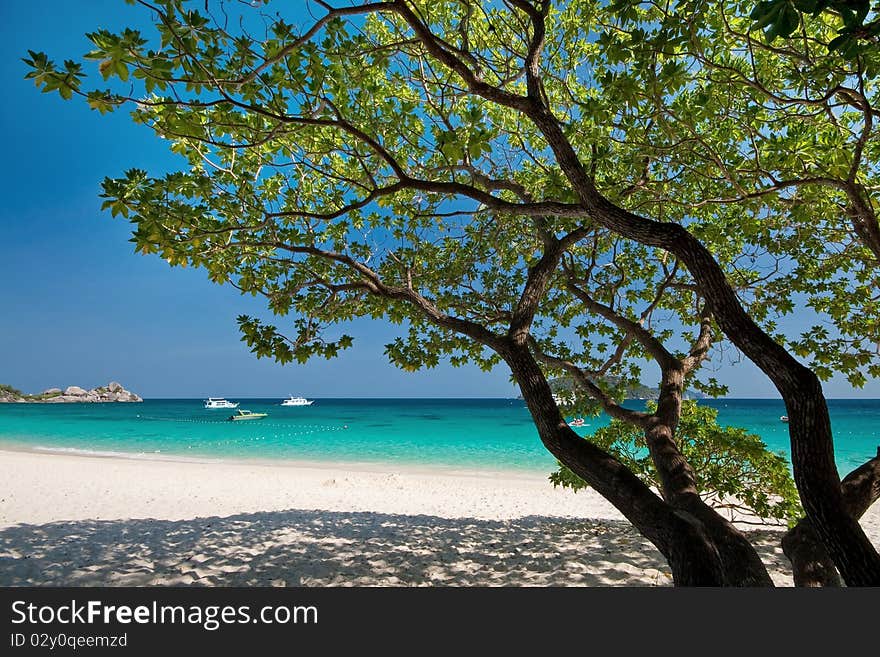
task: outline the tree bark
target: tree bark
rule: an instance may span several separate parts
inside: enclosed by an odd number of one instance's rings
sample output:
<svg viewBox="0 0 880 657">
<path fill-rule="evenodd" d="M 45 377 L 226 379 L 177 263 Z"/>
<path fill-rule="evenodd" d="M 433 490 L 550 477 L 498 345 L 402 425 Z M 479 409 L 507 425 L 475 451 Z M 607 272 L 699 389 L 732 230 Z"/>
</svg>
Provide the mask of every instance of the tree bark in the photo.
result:
<svg viewBox="0 0 880 657">
<path fill-rule="evenodd" d="M 851 220 L 854 231 L 860 239 L 864 246 L 870 250 L 880 265 L 880 224 L 876 215 L 868 200 L 864 188 L 860 185 L 852 183 L 847 186 L 849 202 L 846 211 Z"/>
<path fill-rule="evenodd" d="M 781 543 L 783 551 L 791 563 L 794 583 L 795 587 L 839 587 L 842 583 L 837 569 L 810 522 L 809 518 L 804 517 L 783 536 Z"/>
<path fill-rule="evenodd" d="M 718 553 L 724 584 L 731 586 L 773 586 L 772 580 L 755 549 L 743 534 L 731 523 L 706 504 L 700 496 L 693 470 L 680 450 L 675 439 L 675 434 L 681 414 L 684 375 L 682 367 L 664 367 L 656 412 L 649 422 L 645 432 L 646 442 L 661 482 L 661 492 L 665 500 L 678 510 L 686 512 L 699 523 Z"/>
<path fill-rule="evenodd" d="M 841 585 L 840 576 L 831 558 L 821 542 L 808 518 L 803 518 L 798 524 L 786 533 L 782 540 L 783 551 L 792 563 L 795 587 L 833 587 Z M 859 519 L 880 496 L 880 447 L 878 454 L 848 475 L 841 483 L 843 498 L 848 511 L 853 518 Z"/>
</svg>

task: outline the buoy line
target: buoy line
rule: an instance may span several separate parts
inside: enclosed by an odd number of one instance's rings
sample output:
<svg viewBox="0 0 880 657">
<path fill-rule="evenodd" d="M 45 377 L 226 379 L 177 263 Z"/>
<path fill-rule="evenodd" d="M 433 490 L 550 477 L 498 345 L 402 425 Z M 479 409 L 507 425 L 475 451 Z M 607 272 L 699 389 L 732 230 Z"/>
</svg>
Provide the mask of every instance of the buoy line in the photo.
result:
<svg viewBox="0 0 880 657">
<path fill-rule="evenodd" d="M 299 435 L 305 433 L 313 433 L 316 431 L 337 431 L 347 429 L 347 425 L 340 426 L 328 425 L 290 425 L 267 422 L 260 422 L 259 427 L 269 427 L 285 429 L 295 428 L 296 429 L 308 429 L 312 431 L 304 431 L 295 433 L 290 435 Z M 137 415 L 137 418 L 147 420 L 185 423 L 227 425 L 234 424 L 227 420 L 206 420 L 182 418 L 173 418 L 141 415 Z"/>
</svg>

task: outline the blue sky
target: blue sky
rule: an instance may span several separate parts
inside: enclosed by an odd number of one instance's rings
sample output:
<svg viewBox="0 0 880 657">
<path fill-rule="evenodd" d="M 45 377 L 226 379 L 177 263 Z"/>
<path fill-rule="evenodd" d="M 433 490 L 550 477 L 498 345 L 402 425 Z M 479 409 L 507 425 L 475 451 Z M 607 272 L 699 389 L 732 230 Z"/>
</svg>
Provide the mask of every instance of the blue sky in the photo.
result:
<svg viewBox="0 0 880 657">
<path fill-rule="evenodd" d="M 0 163 L 3 185 L 0 250 L 3 310 L 0 314 L 0 381 L 31 392 L 54 386 L 79 385 L 91 387 L 116 379 L 145 397 L 284 396 L 292 393 L 318 397 L 507 397 L 516 395 L 503 366 L 488 374 L 473 368 L 442 367 L 414 374 L 398 371 L 385 361 L 382 346 L 394 336 L 394 327 L 364 320 L 346 329 L 356 338 L 354 347 L 335 360 L 280 367 L 269 360 L 257 360 L 240 341 L 235 319 L 238 314 L 268 315 L 259 299 L 240 296 L 236 289 L 210 284 L 204 272 L 169 268 L 160 258 L 135 255 L 129 241 L 129 224 L 100 211 L 99 184 L 104 176 L 115 176 L 133 166 L 156 173 L 176 166 L 162 143 L 145 128 L 131 124 L 125 111 L 102 117 L 78 102 L 64 102 L 56 95 L 43 95 L 24 77 L 27 49 L 46 51 L 56 61 L 80 56 L 90 48 L 83 34 L 103 26 L 111 29 L 143 22 L 143 13 L 118 0 L 45 1 L 37 3 L 0 2 L 4 38 L 0 44 L 0 72 L 6 97 L 0 107 L 5 154 Z M 768 379 L 748 363 L 723 366 L 717 375 L 737 397 L 776 397 Z M 830 397 L 880 397 L 880 382 L 872 381 L 864 390 L 854 391 L 842 380 L 825 384 Z"/>
</svg>

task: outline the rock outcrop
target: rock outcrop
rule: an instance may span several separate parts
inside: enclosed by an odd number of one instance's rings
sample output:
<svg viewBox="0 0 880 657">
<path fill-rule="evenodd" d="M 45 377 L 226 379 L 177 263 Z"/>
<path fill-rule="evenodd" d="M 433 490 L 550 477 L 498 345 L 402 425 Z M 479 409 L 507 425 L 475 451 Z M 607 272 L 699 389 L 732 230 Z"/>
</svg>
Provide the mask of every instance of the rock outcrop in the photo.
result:
<svg viewBox="0 0 880 657">
<path fill-rule="evenodd" d="M 136 394 L 127 390 L 117 382 L 113 381 L 106 385 L 89 390 L 76 386 L 69 386 L 63 390 L 59 388 L 51 388 L 38 395 L 28 395 L 6 386 L 0 387 L 0 403 L 95 403 L 118 402 L 143 402 L 142 398 Z"/>
<path fill-rule="evenodd" d="M 19 401 L 21 397 L 21 393 L 16 390 L 6 386 L 0 386 L 0 403 L 4 403 L 15 402 Z"/>
</svg>

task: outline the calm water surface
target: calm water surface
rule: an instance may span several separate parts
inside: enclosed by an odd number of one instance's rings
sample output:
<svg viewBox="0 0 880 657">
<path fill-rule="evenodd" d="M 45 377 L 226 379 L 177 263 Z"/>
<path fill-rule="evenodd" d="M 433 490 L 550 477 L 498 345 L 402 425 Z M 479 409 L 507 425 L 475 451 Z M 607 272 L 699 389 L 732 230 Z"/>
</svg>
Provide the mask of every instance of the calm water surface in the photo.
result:
<svg viewBox="0 0 880 657">
<path fill-rule="evenodd" d="M 0 404 L 0 446 L 107 453 L 247 459 L 277 459 L 441 465 L 450 467 L 507 469 L 548 472 L 556 463 L 540 443 L 522 399 L 319 399 L 310 407 L 281 407 L 280 399 L 242 400 L 240 408 L 270 413 L 265 420 L 240 423 L 226 422 L 231 410 L 204 410 L 202 400 L 150 400 L 137 404 Z M 829 404 L 835 436 L 838 465 L 844 473 L 877 453 L 880 400 L 830 400 Z M 721 399 L 702 402 L 718 409 L 720 423 L 743 427 L 761 436 L 773 451 L 788 451 L 787 426 L 778 419 L 786 412 L 780 400 Z M 607 416 L 589 419 L 588 425 L 576 430 L 585 435 L 608 423 Z M 643 402 L 629 402 L 628 406 L 637 407 Z"/>
</svg>

